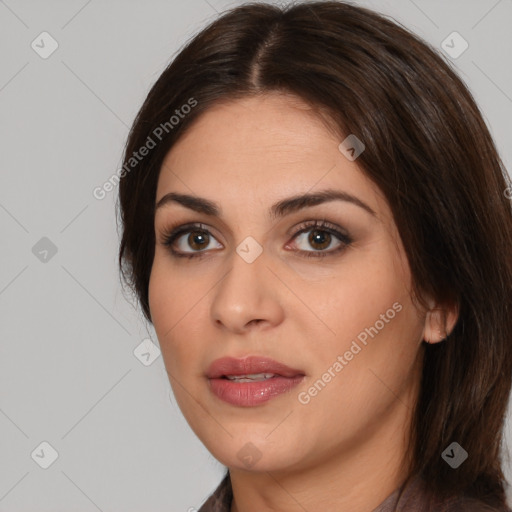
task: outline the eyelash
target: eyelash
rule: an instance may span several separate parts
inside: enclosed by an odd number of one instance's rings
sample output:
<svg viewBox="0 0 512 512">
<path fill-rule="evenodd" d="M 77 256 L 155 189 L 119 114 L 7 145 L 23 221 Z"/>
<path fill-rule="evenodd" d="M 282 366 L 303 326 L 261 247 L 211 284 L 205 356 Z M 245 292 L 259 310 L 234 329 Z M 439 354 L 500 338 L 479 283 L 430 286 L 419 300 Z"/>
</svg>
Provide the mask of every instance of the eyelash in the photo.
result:
<svg viewBox="0 0 512 512">
<path fill-rule="evenodd" d="M 296 251 L 303 257 L 308 258 L 312 257 L 321 258 L 339 253 L 348 247 L 353 241 L 351 237 L 338 231 L 335 226 L 324 220 L 320 221 L 307 221 L 301 224 L 293 236 L 294 239 L 301 234 L 312 230 L 312 228 L 317 228 L 316 231 L 323 231 L 335 236 L 342 242 L 341 246 L 334 250 L 326 251 Z M 181 253 L 172 248 L 173 243 L 182 235 L 195 231 L 201 233 L 211 235 L 210 231 L 204 227 L 201 223 L 183 225 L 175 229 L 171 226 L 170 231 L 163 234 L 163 244 L 168 247 L 173 255 L 177 257 L 183 257 L 188 259 L 197 258 L 202 258 L 207 251 L 196 251 L 188 253 Z"/>
</svg>

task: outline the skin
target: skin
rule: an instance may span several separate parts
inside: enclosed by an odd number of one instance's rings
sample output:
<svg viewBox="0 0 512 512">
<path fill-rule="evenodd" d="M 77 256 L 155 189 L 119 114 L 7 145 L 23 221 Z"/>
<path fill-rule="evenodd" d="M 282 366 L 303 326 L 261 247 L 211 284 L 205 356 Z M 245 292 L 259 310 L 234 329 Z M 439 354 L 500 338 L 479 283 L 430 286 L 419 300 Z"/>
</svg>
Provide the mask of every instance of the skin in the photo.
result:
<svg viewBox="0 0 512 512">
<path fill-rule="evenodd" d="M 348 160 L 338 149 L 341 140 L 298 98 L 278 92 L 217 105 L 205 112 L 169 152 L 162 165 L 155 202 L 169 192 L 192 194 L 217 202 L 223 211 L 220 218 L 198 213 L 176 203 L 168 203 L 155 213 L 156 250 L 148 288 L 152 319 L 176 400 L 191 428 L 215 458 L 230 469 L 234 498 L 231 512 L 329 510 L 367 512 L 376 507 L 401 485 L 406 476 L 399 463 L 408 459 L 407 444 L 412 407 L 417 397 L 425 340 L 440 342 L 456 323 L 456 310 L 440 307 L 428 298 L 432 311 L 421 311 L 411 297 L 411 277 L 407 259 L 389 207 L 377 186 L 364 175 L 355 161 Z M 223 356 L 244 357 L 248 355 L 264 355 L 303 371 L 306 376 L 299 386 L 254 408 L 229 405 L 211 393 L 205 373 L 211 362 Z M 376 217 L 350 202 L 330 201 L 270 220 L 266 210 L 282 198 L 328 188 L 343 190 L 356 196 L 375 211 Z M 299 392 L 306 392 L 348 349 L 361 332 L 373 325 L 397 302 L 403 308 L 352 358 L 306 405 L 297 400 Z M 298 251 L 331 252 L 344 243 L 324 231 L 325 243 L 308 238 L 316 228 L 294 238 L 304 221 L 325 219 L 352 237 L 352 243 L 324 258 L 303 258 Z M 162 240 L 173 223 L 203 223 L 211 233 L 206 242 L 186 232 L 173 247 L 180 252 L 204 252 L 203 258 L 190 259 L 173 256 Z M 259 243 L 264 251 L 249 265 L 235 250 L 248 235 Z M 249 468 L 236 454 L 249 442 L 256 447 L 261 458 Z"/>
</svg>

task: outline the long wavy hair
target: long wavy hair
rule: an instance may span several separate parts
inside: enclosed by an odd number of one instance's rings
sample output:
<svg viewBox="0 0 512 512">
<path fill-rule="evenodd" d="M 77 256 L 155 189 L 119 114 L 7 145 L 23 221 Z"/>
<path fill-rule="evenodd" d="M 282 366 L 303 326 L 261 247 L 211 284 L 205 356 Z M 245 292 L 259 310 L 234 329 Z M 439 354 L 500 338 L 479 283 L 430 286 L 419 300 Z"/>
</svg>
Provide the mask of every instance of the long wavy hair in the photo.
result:
<svg viewBox="0 0 512 512">
<path fill-rule="evenodd" d="M 119 185 L 119 201 L 122 232 L 118 258 L 122 284 L 128 284 L 149 323 L 148 285 L 155 249 L 154 216 L 156 188 L 163 157 L 200 115 L 217 103 L 274 91 L 290 92 L 310 104 L 343 141 L 348 134 L 355 134 L 366 146 L 356 161 L 362 172 L 380 188 L 390 206 L 406 252 L 413 279 L 413 292 L 423 305 L 422 296 L 426 292 L 441 304 L 457 303 L 460 318 L 446 341 L 426 346 L 419 397 L 414 409 L 406 481 L 421 473 L 430 492 L 437 496 L 469 495 L 496 507 L 505 505 L 504 478 L 500 454 L 512 375 L 512 239 L 511 182 L 482 116 L 470 92 L 446 60 L 437 50 L 395 21 L 365 8 L 335 1 L 310 1 L 284 6 L 250 2 L 225 12 L 185 44 L 154 84 L 137 115 L 124 148 L 123 170 Z M 469 453 L 467 460 L 454 470 L 440 456 L 454 440 Z M 137 151 L 146 155 L 135 159 Z"/>
</svg>

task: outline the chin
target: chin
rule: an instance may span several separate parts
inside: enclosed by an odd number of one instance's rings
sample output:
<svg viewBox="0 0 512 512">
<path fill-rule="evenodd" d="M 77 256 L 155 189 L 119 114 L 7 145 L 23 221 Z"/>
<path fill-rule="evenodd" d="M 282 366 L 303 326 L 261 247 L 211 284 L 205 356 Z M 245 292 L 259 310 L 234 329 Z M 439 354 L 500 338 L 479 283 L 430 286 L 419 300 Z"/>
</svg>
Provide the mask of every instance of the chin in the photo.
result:
<svg viewBox="0 0 512 512">
<path fill-rule="evenodd" d="M 258 472 L 265 471 L 277 471 L 286 470 L 300 463 L 303 454 L 297 453 L 297 448 L 298 442 L 292 442 L 292 438 L 287 438 L 290 442 L 289 446 L 284 445 L 284 441 L 276 438 L 273 443 L 263 438 L 268 435 L 268 428 L 260 442 L 260 436 L 246 436 L 242 438 L 238 437 L 230 440 L 222 445 L 206 446 L 211 454 L 221 463 L 230 468 L 242 470 Z"/>
</svg>

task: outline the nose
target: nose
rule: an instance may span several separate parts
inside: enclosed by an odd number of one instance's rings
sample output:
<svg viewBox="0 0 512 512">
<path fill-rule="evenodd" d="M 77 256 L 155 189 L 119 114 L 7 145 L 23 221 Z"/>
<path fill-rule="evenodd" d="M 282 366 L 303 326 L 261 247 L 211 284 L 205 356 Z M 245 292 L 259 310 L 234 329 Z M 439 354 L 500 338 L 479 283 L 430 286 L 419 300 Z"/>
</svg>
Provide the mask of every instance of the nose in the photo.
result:
<svg viewBox="0 0 512 512">
<path fill-rule="evenodd" d="M 211 317 L 216 326 L 235 333 L 241 334 L 253 328 L 264 329 L 278 325 L 283 319 L 282 301 L 280 295 L 286 290 L 275 277 L 273 272 L 267 267 L 268 262 L 264 251 L 251 263 L 244 260 L 235 250 L 231 259 L 232 266 L 214 289 L 214 293 L 211 306 Z"/>
</svg>

